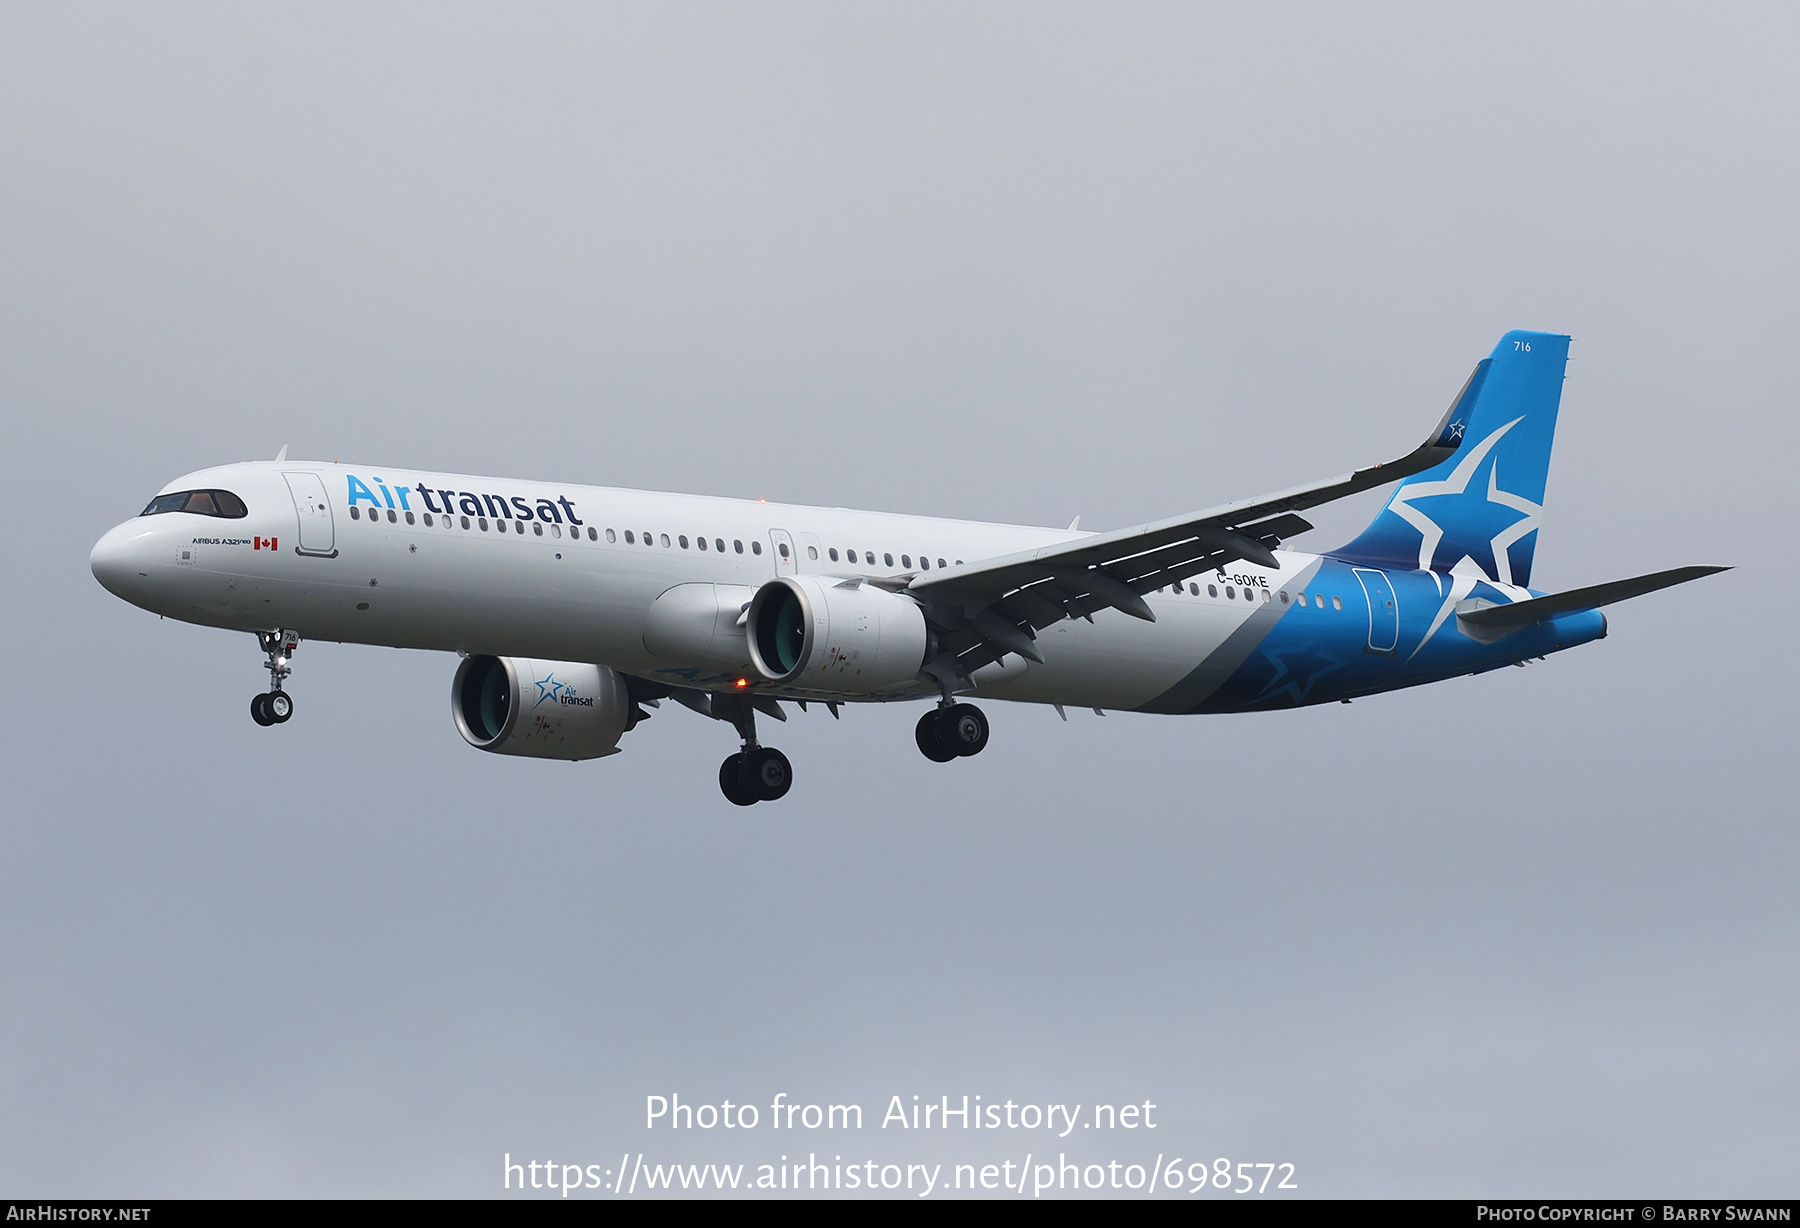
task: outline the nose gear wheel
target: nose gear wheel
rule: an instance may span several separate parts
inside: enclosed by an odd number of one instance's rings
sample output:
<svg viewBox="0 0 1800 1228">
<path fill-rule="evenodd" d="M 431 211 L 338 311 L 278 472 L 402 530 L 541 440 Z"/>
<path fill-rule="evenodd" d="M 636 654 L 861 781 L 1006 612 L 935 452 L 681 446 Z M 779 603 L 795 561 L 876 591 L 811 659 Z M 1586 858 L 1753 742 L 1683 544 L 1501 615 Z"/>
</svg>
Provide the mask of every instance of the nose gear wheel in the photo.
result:
<svg viewBox="0 0 1800 1228">
<path fill-rule="evenodd" d="M 265 666 L 271 677 L 271 691 L 253 697 L 250 705 L 252 718 L 260 726 L 268 726 L 287 722 L 293 714 L 293 700 L 283 689 L 283 681 L 292 673 L 289 661 L 301 642 L 298 633 L 282 630 L 268 632 L 256 632 L 258 641 L 267 658 Z"/>
</svg>

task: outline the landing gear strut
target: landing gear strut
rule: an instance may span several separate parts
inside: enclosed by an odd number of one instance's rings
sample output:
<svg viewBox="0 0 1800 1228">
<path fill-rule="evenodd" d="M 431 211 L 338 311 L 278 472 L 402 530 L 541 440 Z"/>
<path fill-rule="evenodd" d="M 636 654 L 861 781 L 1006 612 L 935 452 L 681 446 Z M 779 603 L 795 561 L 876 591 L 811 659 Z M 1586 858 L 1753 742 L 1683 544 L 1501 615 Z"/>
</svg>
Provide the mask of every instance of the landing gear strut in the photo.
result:
<svg viewBox="0 0 1800 1228">
<path fill-rule="evenodd" d="M 719 772 L 719 785 L 724 796 L 736 806 L 749 806 L 761 801 L 776 801 L 790 790 L 793 779 L 792 767 L 786 756 L 776 748 L 759 746 L 756 737 L 754 708 L 741 697 L 714 696 L 713 714 L 732 721 L 743 739 L 743 750 L 724 759 Z M 736 711 L 727 714 L 724 701 L 728 699 L 736 700 Z"/>
<path fill-rule="evenodd" d="M 283 680 L 291 674 L 290 659 L 301 641 L 298 633 L 285 631 L 257 632 L 258 643 L 267 657 L 266 667 L 271 676 L 271 691 L 253 697 L 250 706 L 252 718 L 260 727 L 287 722 L 293 714 L 293 699 L 282 688 Z"/>
<path fill-rule="evenodd" d="M 924 714 L 916 725 L 915 738 L 919 749 L 927 758 L 940 763 L 980 753 L 986 746 L 989 738 L 989 724 L 985 715 L 979 708 L 967 703 L 956 703 L 939 707 Z"/>
</svg>

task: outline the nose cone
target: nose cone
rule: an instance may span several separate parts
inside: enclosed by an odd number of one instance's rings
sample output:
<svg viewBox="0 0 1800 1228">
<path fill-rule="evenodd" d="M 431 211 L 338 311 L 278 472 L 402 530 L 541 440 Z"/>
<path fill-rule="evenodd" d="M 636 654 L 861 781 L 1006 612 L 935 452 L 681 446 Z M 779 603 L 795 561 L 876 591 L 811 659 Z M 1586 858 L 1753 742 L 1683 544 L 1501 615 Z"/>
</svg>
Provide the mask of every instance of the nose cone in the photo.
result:
<svg viewBox="0 0 1800 1228">
<path fill-rule="evenodd" d="M 107 532 L 95 545 L 90 555 L 90 567 L 95 577 L 108 591 L 126 600 L 135 602 L 147 577 L 141 573 L 148 570 L 139 556 L 141 551 L 134 548 L 143 531 L 133 522 L 126 522 Z"/>
</svg>

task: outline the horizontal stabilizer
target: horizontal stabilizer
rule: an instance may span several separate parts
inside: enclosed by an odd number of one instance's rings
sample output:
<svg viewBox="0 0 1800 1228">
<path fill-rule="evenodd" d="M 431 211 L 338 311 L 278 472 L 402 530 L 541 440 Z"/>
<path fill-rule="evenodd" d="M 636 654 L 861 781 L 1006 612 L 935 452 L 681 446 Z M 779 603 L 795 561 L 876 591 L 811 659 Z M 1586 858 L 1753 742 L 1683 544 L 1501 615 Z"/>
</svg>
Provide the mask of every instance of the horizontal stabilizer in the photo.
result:
<svg viewBox="0 0 1800 1228">
<path fill-rule="evenodd" d="M 1488 605 L 1466 611 L 1458 609 L 1458 623 L 1496 630 L 1508 630 L 1567 613 L 1597 608 L 1730 569 L 1723 566 L 1689 566 L 1508 604 Z"/>
</svg>

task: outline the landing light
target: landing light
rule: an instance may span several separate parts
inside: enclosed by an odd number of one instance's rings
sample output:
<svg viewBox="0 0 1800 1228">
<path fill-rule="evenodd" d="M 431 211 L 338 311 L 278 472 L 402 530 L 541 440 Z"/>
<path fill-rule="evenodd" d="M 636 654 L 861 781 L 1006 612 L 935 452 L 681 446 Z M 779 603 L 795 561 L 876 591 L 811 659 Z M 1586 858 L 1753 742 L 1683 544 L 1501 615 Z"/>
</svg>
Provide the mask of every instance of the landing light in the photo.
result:
<svg viewBox="0 0 1800 1228">
<path fill-rule="evenodd" d="M 739 678 L 734 685 L 739 688 L 746 688 L 748 684 L 747 680 L 743 678 Z"/>
</svg>

